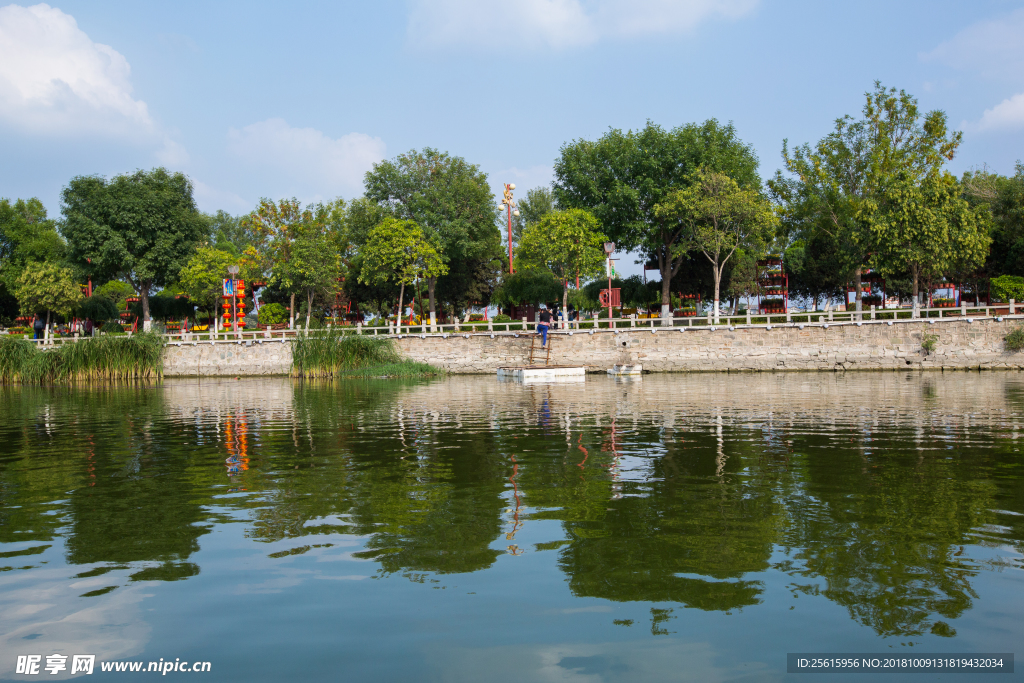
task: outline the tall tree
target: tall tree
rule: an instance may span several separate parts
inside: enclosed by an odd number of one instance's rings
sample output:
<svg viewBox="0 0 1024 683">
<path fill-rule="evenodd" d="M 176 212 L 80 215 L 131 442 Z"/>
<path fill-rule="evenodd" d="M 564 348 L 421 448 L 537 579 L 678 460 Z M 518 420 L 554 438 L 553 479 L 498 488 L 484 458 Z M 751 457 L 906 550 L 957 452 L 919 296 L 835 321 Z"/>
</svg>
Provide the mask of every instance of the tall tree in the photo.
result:
<svg viewBox="0 0 1024 683">
<path fill-rule="evenodd" d="M 149 172 L 139 171 L 130 175 L 118 175 L 109 181 L 97 176 L 74 177 L 62 193 L 62 214 L 61 231 L 68 242 L 72 262 L 91 271 L 94 276 L 120 277 L 132 285 L 141 298 L 144 329 L 150 328 L 149 298 L 153 288 L 163 286 L 180 271 L 191 256 L 196 245 L 207 236 L 208 225 L 194 203 L 192 182 L 183 174 L 157 168 Z"/>
<path fill-rule="evenodd" d="M 964 199 L 957 179 L 948 173 L 930 175 L 918 182 L 909 174 L 899 174 L 885 185 L 878 194 L 879 209 L 875 211 L 871 226 L 877 250 L 871 262 L 886 276 L 908 270 L 912 280 L 912 294 L 917 300 L 921 278 L 928 276 L 937 277 L 950 268 L 970 272 L 983 264 L 990 242 L 984 215 L 980 214 Z"/>
<path fill-rule="evenodd" d="M 312 291 L 306 286 L 319 278 L 308 279 L 317 269 L 310 270 L 310 260 L 314 255 L 305 250 L 301 254 L 295 248 L 300 241 L 320 240 L 340 258 L 341 251 L 345 250 L 344 229 L 347 212 L 347 204 L 341 198 L 326 204 L 312 204 L 303 208 L 298 199 L 283 199 L 276 203 L 267 199 L 262 199 L 257 209 L 241 219 L 241 226 L 249 243 L 244 252 L 241 261 L 244 276 L 249 279 L 266 277 L 269 283 L 287 293 L 290 299 L 290 325 L 294 327 L 296 307 L 295 298 L 300 291 L 308 295 Z"/>
<path fill-rule="evenodd" d="M 681 234 L 680 244 L 690 245 L 701 252 L 712 265 L 714 281 L 713 310 L 716 324 L 719 319 L 722 275 L 727 263 L 737 250 L 743 248 L 756 253 L 761 252 L 774 235 L 776 216 L 770 204 L 757 189 L 741 188 L 735 180 L 723 174 L 701 169 L 691 177 L 689 187 L 670 194 L 664 203 L 657 205 L 654 215 L 672 230 Z"/>
<path fill-rule="evenodd" d="M 657 262 L 661 278 L 661 316 L 667 321 L 670 315 L 670 282 L 687 259 L 683 235 L 684 227 L 656 214 L 656 207 L 665 201 L 671 193 L 688 187 L 693 173 L 701 168 L 728 175 L 744 188 L 759 188 L 758 161 L 752 147 L 739 140 L 734 127 L 712 119 L 700 124 L 691 124 L 668 130 L 650 122 L 640 131 L 611 130 L 597 141 L 577 140 L 563 146 L 555 167 L 554 194 L 561 208 L 583 208 L 591 210 L 610 237 L 624 250 L 640 250 L 648 260 Z"/>
<path fill-rule="evenodd" d="M 361 251 L 363 266 L 359 274 L 360 281 L 369 284 L 396 282 L 401 286 L 398 301 L 398 321 L 401 322 L 405 286 L 414 284 L 420 279 L 436 278 L 445 274 L 449 268 L 415 221 L 397 219 L 388 217 L 370 231 L 367 241 Z"/>
<path fill-rule="evenodd" d="M 414 221 L 437 251 L 447 267 L 444 276 L 440 273 L 426 277 L 431 325 L 436 323 L 436 299 L 439 288 L 446 299 L 456 305 L 488 299 L 501 268 L 501 236 L 497 221 L 498 211 L 485 174 L 465 160 L 431 148 L 411 151 L 375 165 L 365 176 L 365 196 L 383 207 L 396 218 Z"/>
<path fill-rule="evenodd" d="M 809 242 L 815 231 L 822 230 L 838 245 L 842 263 L 836 264 L 839 269 L 847 269 L 856 291 L 856 308 L 861 309 L 861 270 L 878 246 L 873 241 L 879 231 L 872 227 L 876 221 L 888 222 L 878 211 L 885 208 L 878 199 L 884 188 L 904 183 L 906 179 L 919 183 L 928 175 L 937 173 L 945 161 L 953 158 L 961 140 L 961 133 L 948 131 L 946 113 L 939 111 L 921 112 L 915 99 L 903 90 L 887 89 L 877 81 L 874 90 L 866 93 L 861 119 L 845 116 L 836 120 L 835 129 L 812 148 L 807 144 L 789 150 L 788 141 L 783 142 L 783 158 L 788 177 L 779 171 L 769 185 L 785 208 L 785 223 Z"/>
<path fill-rule="evenodd" d="M 522 269 L 537 268 L 550 270 L 562 282 L 562 308 L 567 311 L 569 283 L 576 277 L 588 278 L 600 274 L 604 260 L 603 243 L 606 238 L 600 231 L 596 218 L 589 212 L 580 208 L 547 213 L 539 222 L 529 226 L 524 231 L 517 252 L 517 259 Z"/>
</svg>

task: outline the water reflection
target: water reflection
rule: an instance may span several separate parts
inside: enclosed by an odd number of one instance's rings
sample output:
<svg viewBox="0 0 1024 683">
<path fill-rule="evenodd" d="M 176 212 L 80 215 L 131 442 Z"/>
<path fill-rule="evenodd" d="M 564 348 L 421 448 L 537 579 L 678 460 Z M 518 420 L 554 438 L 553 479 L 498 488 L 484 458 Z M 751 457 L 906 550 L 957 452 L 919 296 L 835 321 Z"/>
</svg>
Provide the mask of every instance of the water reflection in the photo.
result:
<svg viewBox="0 0 1024 683">
<path fill-rule="evenodd" d="M 83 578 L 102 577 L 91 590 L 98 599 L 133 582 L 186 580 L 205 571 L 199 552 L 210 530 L 241 522 L 251 544 L 292 544 L 266 554 L 273 563 L 356 543 L 345 557 L 369 563 L 376 577 L 455 575 L 493 570 L 500 556 L 541 556 L 552 571 L 560 572 L 573 596 L 619 603 L 648 603 L 651 635 L 671 635 L 681 607 L 730 614 L 760 610 L 772 596 L 825 598 L 880 636 L 957 635 L 955 622 L 980 600 L 974 584 L 981 572 L 1021 569 L 1024 499 L 1018 441 L 1024 409 L 1024 383 L 1015 375 L 648 376 L 640 383 L 591 378 L 585 384 L 518 385 L 487 378 L 454 378 L 428 383 L 295 383 L 290 380 L 169 382 L 128 389 L 0 389 L 0 563 L 13 575 L 43 571 L 39 558 L 55 547 Z M 562 537 L 531 544 L 522 540 L 557 523 Z"/>
</svg>

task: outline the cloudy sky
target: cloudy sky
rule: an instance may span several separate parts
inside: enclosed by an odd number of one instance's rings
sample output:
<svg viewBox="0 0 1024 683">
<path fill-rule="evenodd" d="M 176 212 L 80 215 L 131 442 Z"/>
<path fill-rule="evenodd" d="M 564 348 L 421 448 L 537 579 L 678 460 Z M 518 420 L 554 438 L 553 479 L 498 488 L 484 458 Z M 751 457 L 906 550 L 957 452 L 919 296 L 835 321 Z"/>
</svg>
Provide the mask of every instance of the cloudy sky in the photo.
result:
<svg viewBox="0 0 1024 683">
<path fill-rule="evenodd" d="M 667 127 L 710 118 L 734 122 L 742 138 L 756 147 L 766 177 L 778 167 L 781 142 L 816 141 L 843 113 L 857 114 L 874 79 L 912 92 L 926 109 L 944 109 L 966 140 L 951 168 L 956 172 L 982 165 L 1008 175 L 1024 152 L 1024 3 L 1005 0 L 860 0 L 852 2 L 789 0 L 401 0 L 374 2 L 143 2 L 76 1 L 0 7 L 0 197 L 38 197 L 57 215 L 61 188 L 76 174 L 112 175 L 162 165 L 190 175 L 202 210 L 250 211 L 260 197 L 297 197 L 305 201 L 359 196 L 363 174 L 374 162 L 413 148 L 438 147 L 480 165 L 494 184 L 515 181 L 521 190 L 550 182 L 552 163 L 566 140 L 598 137 L 609 128 L 637 128 L 649 119 Z"/>
</svg>

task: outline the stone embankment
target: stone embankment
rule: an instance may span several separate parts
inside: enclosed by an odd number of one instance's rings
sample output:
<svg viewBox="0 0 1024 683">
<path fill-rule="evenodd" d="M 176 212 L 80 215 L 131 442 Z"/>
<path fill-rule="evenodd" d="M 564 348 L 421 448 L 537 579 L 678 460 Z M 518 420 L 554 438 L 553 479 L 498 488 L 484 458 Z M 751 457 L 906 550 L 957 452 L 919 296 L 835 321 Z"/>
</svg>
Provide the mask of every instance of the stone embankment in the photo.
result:
<svg viewBox="0 0 1024 683">
<path fill-rule="evenodd" d="M 601 373 L 615 364 L 642 364 L 645 370 L 656 372 L 698 372 L 971 369 L 1024 369 L 1024 353 L 1005 352 L 1003 337 L 1024 321 L 1024 316 L 1012 319 L 943 320 L 930 324 L 926 321 L 846 323 L 766 326 L 704 328 L 637 328 L 617 331 L 553 332 L 550 364 L 584 365 Z M 494 373 L 499 366 L 528 364 L 532 334 L 493 333 L 410 336 L 395 339 L 399 349 L 408 358 L 437 366 L 455 374 Z M 250 343 L 224 342 L 169 345 L 165 353 L 164 376 L 267 375 L 289 373 L 291 364 L 291 344 L 274 340 L 259 340 Z M 935 336 L 931 353 L 922 348 L 927 336 Z M 534 357 L 543 361 L 544 356 L 537 350 Z"/>
</svg>

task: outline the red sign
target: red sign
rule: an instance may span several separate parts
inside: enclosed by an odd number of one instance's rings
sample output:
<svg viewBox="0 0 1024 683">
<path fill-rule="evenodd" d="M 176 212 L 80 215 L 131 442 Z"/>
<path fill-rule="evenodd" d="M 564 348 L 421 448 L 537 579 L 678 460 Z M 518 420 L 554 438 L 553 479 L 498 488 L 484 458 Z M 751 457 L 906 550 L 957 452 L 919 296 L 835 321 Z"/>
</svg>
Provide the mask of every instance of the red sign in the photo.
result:
<svg viewBox="0 0 1024 683">
<path fill-rule="evenodd" d="M 620 288 L 614 288 L 610 290 L 611 292 L 611 301 L 609 305 L 608 295 L 609 289 L 604 289 L 600 290 L 599 299 L 602 308 L 610 306 L 615 307 L 621 306 Z"/>
</svg>

